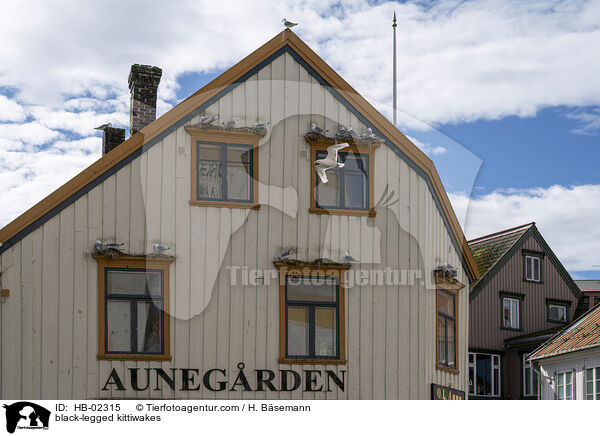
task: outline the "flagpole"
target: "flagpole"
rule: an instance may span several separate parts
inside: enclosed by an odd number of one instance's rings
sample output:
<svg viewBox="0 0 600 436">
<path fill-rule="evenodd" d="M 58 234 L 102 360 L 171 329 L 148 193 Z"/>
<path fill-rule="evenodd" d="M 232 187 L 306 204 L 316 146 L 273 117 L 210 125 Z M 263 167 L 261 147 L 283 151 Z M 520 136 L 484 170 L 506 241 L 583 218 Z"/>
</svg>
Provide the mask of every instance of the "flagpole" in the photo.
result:
<svg viewBox="0 0 600 436">
<path fill-rule="evenodd" d="M 393 19 L 393 23 L 392 28 L 393 26 L 393 122 L 396 127 L 397 121 L 397 71 L 396 48 L 396 26 L 397 28 L 396 20 L 396 16 L 394 11 Z"/>
</svg>

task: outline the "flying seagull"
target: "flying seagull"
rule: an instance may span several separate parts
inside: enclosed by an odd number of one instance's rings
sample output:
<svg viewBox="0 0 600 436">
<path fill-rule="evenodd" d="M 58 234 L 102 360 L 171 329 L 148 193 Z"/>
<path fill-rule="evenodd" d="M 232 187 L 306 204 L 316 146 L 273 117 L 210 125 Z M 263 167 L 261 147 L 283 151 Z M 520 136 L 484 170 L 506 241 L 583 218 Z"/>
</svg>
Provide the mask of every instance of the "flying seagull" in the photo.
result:
<svg viewBox="0 0 600 436">
<path fill-rule="evenodd" d="M 294 23 L 289 21 L 285 18 L 283 18 L 282 21 L 284 25 L 286 28 L 290 28 L 295 26 L 299 23 Z"/>
<path fill-rule="evenodd" d="M 327 155 L 324 159 L 320 159 L 316 160 L 316 167 L 317 173 L 323 183 L 327 183 L 328 179 L 326 175 L 326 171 L 330 169 L 335 167 L 340 168 L 344 167 L 344 164 L 337 161 L 338 155 L 339 150 L 349 146 L 349 143 L 333 144 L 327 148 Z"/>
<path fill-rule="evenodd" d="M 290 258 L 293 253 L 293 249 L 290 248 L 286 250 L 279 255 L 276 260 L 278 261 L 282 261 L 287 259 Z"/>
<path fill-rule="evenodd" d="M 346 252 L 343 257 L 343 260 L 348 263 L 354 263 L 358 262 L 358 260 L 354 258 L 347 252 Z"/>
<path fill-rule="evenodd" d="M 95 130 L 104 130 L 104 129 L 112 127 L 112 124 L 110 123 L 105 123 L 95 128 Z"/>
<path fill-rule="evenodd" d="M 231 120 L 221 123 L 225 126 L 231 128 L 235 127 L 235 126 L 238 121 L 238 119 L 234 117 Z"/>
<path fill-rule="evenodd" d="M 159 253 L 157 254 L 162 254 L 166 251 L 170 249 L 170 247 L 168 247 L 158 244 L 159 243 L 154 243 L 153 246 L 154 252 Z"/>
<path fill-rule="evenodd" d="M 124 245 L 124 243 L 103 243 L 99 240 L 97 240 L 94 245 L 94 250 L 96 251 L 100 251 L 110 249 L 116 249 L 119 247 Z"/>
<path fill-rule="evenodd" d="M 328 132 L 328 130 L 320 128 L 317 124 L 313 122 L 311 126 L 311 131 L 321 134 L 321 135 L 325 135 L 326 132 Z"/>
</svg>

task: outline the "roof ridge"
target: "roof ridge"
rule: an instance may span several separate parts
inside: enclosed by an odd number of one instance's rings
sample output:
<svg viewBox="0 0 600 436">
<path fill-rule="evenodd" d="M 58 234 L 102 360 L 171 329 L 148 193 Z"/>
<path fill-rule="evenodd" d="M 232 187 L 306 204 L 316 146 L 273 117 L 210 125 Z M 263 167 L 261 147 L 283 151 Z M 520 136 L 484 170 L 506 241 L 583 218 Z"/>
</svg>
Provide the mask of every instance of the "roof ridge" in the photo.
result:
<svg viewBox="0 0 600 436">
<path fill-rule="evenodd" d="M 503 230 L 476 238 L 468 241 L 468 245 L 474 243 L 481 242 L 486 239 L 491 239 L 509 234 L 528 227 L 534 226 L 536 222 L 532 222 L 515 227 Z"/>
</svg>

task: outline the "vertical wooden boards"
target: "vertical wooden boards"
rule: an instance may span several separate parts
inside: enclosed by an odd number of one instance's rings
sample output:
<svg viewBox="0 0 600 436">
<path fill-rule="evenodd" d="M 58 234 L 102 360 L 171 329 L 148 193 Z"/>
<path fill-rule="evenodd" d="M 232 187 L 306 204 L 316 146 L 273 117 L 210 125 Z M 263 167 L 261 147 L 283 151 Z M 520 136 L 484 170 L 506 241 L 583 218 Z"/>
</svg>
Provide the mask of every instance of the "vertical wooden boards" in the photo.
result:
<svg viewBox="0 0 600 436">
<path fill-rule="evenodd" d="M 21 286 L 19 291 L 21 298 L 21 354 L 20 358 L 21 364 L 21 394 L 22 398 L 33 398 L 33 352 L 35 346 L 33 340 L 33 270 L 34 266 L 33 251 L 33 239 L 32 234 L 25 236 L 21 242 L 21 256 L 20 260 L 21 270 Z"/>
<path fill-rule="evenodd" d="M 43 227 L 38 229 L 31 233 L 32 243 L 31 253 L 32 273 L 32 287 L 30 292 L 32 293 L 32 304 L 31 308 L 32 312 L 32 335 L 31 339 L 32 349 L 32 378 L 32 399 L 41 399 L 42 389 L 42 367 L 43 363 L 42 358 L 42 278 L 42 253 Z"/>
<path fill-rule="evenodd" d="M 42 387 L 42 399 L 58 399 L 58 349 L 59 343 L 57 339 L 59 334 L 59 260 L 60 252 L 59 241 L 60 219 L 53 219 L 44 224 L 43 240 L 42 297 L 42 375 L 41 379 Z"/>
<path fill-rule="evenodd" d="M 74 291 L 73 283 L 74 277 L 74 239 L 75 235 L 74 212 L 74 204 L 60 212 L 59 271 L 58 328 L 57 332 L 58 346 L 58 398 L 71 398 L 72 392 L 73 327 L 74 318 L 73 313 Z"/>
<path fill-rule="evenodd" d="M 87 355 L 86 357 L 87 339 L 88 276 L 88 261 L 93 250 L 88 241 L 88 218 L 87 195 L 84 201 L 79 201 L 74 204 L 74 226 L 75 230 L 74 243 L 74 268 L 73 287 L 74 291 L 73 302 L 73 344 L 72 399 L 86 398 L 86 386 L 87 382 L 86 373 Z M 127 169 L 126 189 L 129 193 L 130 179 L 130 173 Z M 128 227 L 125 232 L 128 241 L 129 235 Z M 127 207 L 127 216 L 129 219 L 129 207 Z"/>
<path fill-rule="evenodd" d="M 2 366 L 3 370 L 2 379 L 2 398 L 11 399 L 19 399 L 22 394 L 22 369 L 21 365 L 22 349 L 22 306 L 23 302 L 21 280 L 21 244 L 17 244 L 2 254 L 2 286 L 10 291 L 10 295 L 0 308 L 2 312 L 2 332 L 10 332 L 10 334 L 3 334 L 2 345 Z"/>
<path fill-rule="evenodd" d="M 87 302 L 88 300 L 87 312 L 87 382 L 86 386 L 87 398 L 97 398 L 101 396 L 100 375 L 100 366 L 97 358 L 98 348 L 98 282 L 97 263 L 92 259 L 88 261 L 87 288 Z M 88 246 L 93 247 L 96 240 L 102 239 L 102 192 L 103 188 L 101 184 L 86 195 L 87 203 L 88 231 Z M 139 199 L 141 202 L 141 188 L 139 191 L 140 195 Z M 137 164 L 139 178 L 139 163 L 138 166 Z M 132 174 L 134 167 L 132 164 Z"/>
</svg>

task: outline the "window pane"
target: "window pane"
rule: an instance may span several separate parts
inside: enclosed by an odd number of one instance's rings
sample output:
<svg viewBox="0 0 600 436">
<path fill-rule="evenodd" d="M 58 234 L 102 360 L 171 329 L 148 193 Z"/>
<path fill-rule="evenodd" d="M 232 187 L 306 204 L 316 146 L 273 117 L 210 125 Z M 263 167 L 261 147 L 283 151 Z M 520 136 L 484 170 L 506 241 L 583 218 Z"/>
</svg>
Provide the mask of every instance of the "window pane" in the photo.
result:
<svg viewBox="0 0 600 436">
<path fill-rule="evenodd" d="M 448 366 L 452 367 L 456 367 L 455 354 L 456 351 L 455 346 L 455 321 L 451 320 L 446 320 L 447 331 L 448 339 Z"/>
<path fill-rule="evenodd" d="M 107 270 L 107 294 L 122 295 L 126 294 L 144 296 L 158 296 L 162 295 L 161 273 L 150 271 L 125 271 Z"/>
<path fill-rule="evenodd" d="M 491 395 L 492 391 L 492 379 L 491 360 L 491 356 L 486 354 L 477 354 L 476 359 L 476 395 Z"/>
<path fill-rule="evenodd" d="M 469 367 L 469 394 L 474 394 L 474 376 L 475 378 L 474 371 L 474 367 Z"/>
<path fill-rule="evenodd" d="M 205 160 L 212 160 L 221 161 L 221 146 L 219 145 L 200 144 L 198 148 L 198 158 Z"/>
<path fill-rule="evenodd" d="M 549 313 L 548 315 L 550 320 L 560 321 L 561 322 L 565 322 L 567 321 L 566 316 L 566 307 L 557 305 L 549 305 Z"/>
<path fill-rule="evenodd" d="M 527 397 L 528 396 L 532 394 L 531 389 L 531 374 L 530 367 L 529 369 L 528 367 L 524 369 L 524 393 Z"/>
<path fill-rule="evenodd" d="M 564 375 L 566 376 L 565 387 L 565 399 L 570 400 L 571 400 L 573 395 L 572 390 L 573 385 L 572 384 L 572 376 L 573 376 L 572 372 L 568 372 Z"/>
<path fill-rule="evenodd" d="M 332 357 L 336 355 L 336 313 L 335 308 L 315 308 L 315 354 L 318 356 L 325 356 Z"/>
<path fill-rule="evenodd" d="M 359 171 L 365 174 L 368 170 L 368 155 L 351 153 L 345 153 L 341 152 L 339 155 L 338 160 L 344 164 L 344 169 L 351 171 Z"/>
<path fill-rule="evenodd" d="M 222 198 L 222 177 L 223 169 L 221 161 L 215 162 L 213 161 L 199 160 L 198 164 L 197 181 L 197 194 L 198 198 L 218 199 Z"/>
<path fill-rule="evenodd" d="M 499 356 L 495 355 L 491 356 L 493 357 L 493 365 L 498 366 L 499 366 Z"/>
<path fill-rule="evenodd" d="M 287 337 L 288 355 L 295 356 L 309 356 L 309 309 L 306 307 L 298 307 L 288 306 L 287 311 L 288 309 Z"/>
<path fill-rule="evenodd" d="M 111 300 L 107 300 L 107 334 L 108 352 L 131 352 L 131 306 L 129 301 Z"/>
<path fill-rule="evenodd" d="M 247 165 L 250 161 L 251 150 L 244 147 L 240 147 L 230 146 L 227 150 L 227 158 L 229 162 L 246 163 Z"/>
<path fill-rule="evenodd" d="M 239 163 L 229 163 L 227 173 L 228 199 L 235 200 L 250 200 L 250 193 L 251 179 L 245 164 Z"/>
<path fill-rule="evenodd" d="M 473 363 L 474 361 L 474 355 L 471 353 L 469 353 L 469 363 Z"/>
<path fill-rule="evenodd" d="M 318 207 L 341 207 L 340 198 L 340 194 L 339 177 L 336 170 L 332 169 L 326 172 L 328 180 L 328 183 L 322 183 L 317 174 L 317 194 L 316 199 Z"/>
<path fill-rule="evenodd" d="M 500 379 L 500 369 L 496 367 L 493 371 L 493 384 L 494 388 L 493 395 L 498 396 L 500 395 L 500 385 L 499 387 Z"/>
<path fill-rule="evenodd" d="M 534 271 L 534 280 L 536 281 L 540 281 L 540 260 L 539 258 L 535 258 L 533 259 Z"/>
<path fill-rule="evenodd" d="M 137 302 L 137 336 L 138 352 L 156 353 L 160 353 L 162 349 L 161 338 L 162 311 L 156 307 L 152 302 Z"/>
<path fill-rule="evenodd" d="M 335 278 L 319 277 L 301 277 L 287 276 L 287 298 L 291 301 L 311 301 L 336 302 L 336 294 L 337 282 Z"/>
<path fill-rule="evenodd" d="M 443 313 L 448 315 L 454 318 L 454 297 L 453 295 L 441 290 L 437 290 L 437 297 L 438 313 Z"/>
<path fill-rule="evenodd" d="M 564 373 L 560 373 L 562 374 L 558 374 L 557 389 L 557 397 L 560 401 L 564 399 Z"/>
<path fill-rule="evenodd" d="M 532 258 L 530 257 L 526 257 L 526 262 L 525 260 L 526 268 L 526 279 L 528 280 L 532 280 L 533 276 L 532 271 Z"/>
<path fill-rule="evenodd" d="M 350 208 L 361 208 L 365 209 L 368 207 L 367 202 L 367 190 L 368 182 L 365 174 L 356 172 L 347 172 L 345 179 L 345 207 Z"/>
<path fill-rule="evenodd" d="M 503 299 L 503 323 L 504 327 L 509 328 L 511 327 L 511 310 L 510 303 L 509 299 Z"/>
<path fill-rule="evenodd" d="M 445 366 L 447 361 L 446 346 L 446 329 L 445 318 L 438 316 L 437 319 L 438 349 L 438 353 L 439 363 Z"/>
</svg>

